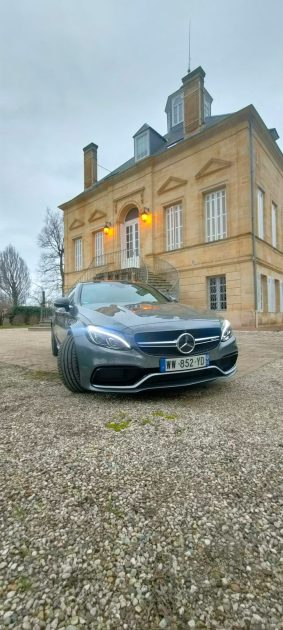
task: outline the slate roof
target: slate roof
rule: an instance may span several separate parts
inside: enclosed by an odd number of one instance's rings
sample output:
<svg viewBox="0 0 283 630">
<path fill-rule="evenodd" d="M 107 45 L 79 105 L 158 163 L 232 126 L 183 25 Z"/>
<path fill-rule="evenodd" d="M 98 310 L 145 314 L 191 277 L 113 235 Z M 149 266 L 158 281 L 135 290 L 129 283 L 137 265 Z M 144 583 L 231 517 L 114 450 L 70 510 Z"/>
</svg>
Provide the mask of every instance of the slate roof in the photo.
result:
<svg viewBox="0 0 283 630">
<path fill-rule="evenodd" d="M 177 142 L 181 144 L 181 141 L 184 141 L 183 127 L 183 123 L 181 123 L 174 128 L 173 128 L 166 134 L 162 137 L 166 140 L 166 144 L 155 152 L 150 155 L 149 157 L 165 152 L 169 147 Z M 113 176 L 124 172 L 129 169 L 136 164 L 135 158 L 133 157 L 112 171 L 102 179 L 100 179 L 94 187 L 101 182 L 107 180 Z M 206 118 L 204 127 L 202 127 L 202 132 L 205 128 L 209 128 L 231 115 L 230 113 L 225 115 L 213 116 Z M 152 128 L 149 125 L 145 124 L 138 130 L 135 135 Z"/>
<path fill-rule="evenodd" d="M 166 134 L 162 136 L 153 130 L 148 124 L 144 124 L 135 135 L 147 130 L 151 129 L 162 138 L 166 141 L 163 146 L 159 146 L 155 151 L 141 161 L 144 162 L 149 158 L 155 155 L 159 155 L 165 152 L 177 144 L 181 146 L 183 142 L 188 141 L 188 139 L 184 140 L 183 129 L 183 124 L 181 123 L 173 128 Z M 97 188 L 102 183 L 112 178 L 129 170 L 137 165 L 134 157 L 132 157 L 105 176 L 99 180 L 94 184 L 80 193 L 75 197 L 59 206 L 63 210 L 64 206 L 80 198 L 83 198 L 85 194 L 89 193 Z M 203 133 L 207 130 L 240 112 L 235 112 L 229 114 L 219 115 L 207 117 L 204 124 L 199 131 L 192 135 L 192 139 L 196 137 L 199 133 Z M 268 134 L 273 137 L 273 141 L 276 146 L 277 150 L 281 157 L 283 157 L 280 149 L 276 144 L 275 139 L 272 134 Z M 252 105 L 250 107 L 259 118 L 261 120 L 257 112 Z M 266 127 L 262 120 L 261 123 Z"/>
</svg>

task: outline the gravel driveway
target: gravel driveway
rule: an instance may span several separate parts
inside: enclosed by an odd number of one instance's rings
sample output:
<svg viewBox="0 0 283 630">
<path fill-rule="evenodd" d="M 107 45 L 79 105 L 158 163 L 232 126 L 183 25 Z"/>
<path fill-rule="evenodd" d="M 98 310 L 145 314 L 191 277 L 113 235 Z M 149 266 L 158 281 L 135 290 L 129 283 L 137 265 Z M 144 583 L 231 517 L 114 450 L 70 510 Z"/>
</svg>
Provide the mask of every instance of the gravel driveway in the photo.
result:
<svg viewBox="0 0 283 630">
<path fill-rule="evenodd" d="M 201 628 L 282 629 L 282 554 L 280 563 L 280 540 L 282 536 L 282 470 L 283 438 L 281 430 L 283 401 L 282 388 L 283 360 L 280 356 L 283 333 L 277 333 L 277 359 L 250 373 L 244 372 L 234 380 L 180 392 L 144 395 L 135 398 L 106 395 L 73 395 L 63 387 L 54 372 L 31 371 L 5 363 L 1 367 L 0 445 L 2 470 L 0 474 L 1 512 L 0 547 L 0 626 L 27 630 L 124 629 L 145 630 Z"/>
</svg>

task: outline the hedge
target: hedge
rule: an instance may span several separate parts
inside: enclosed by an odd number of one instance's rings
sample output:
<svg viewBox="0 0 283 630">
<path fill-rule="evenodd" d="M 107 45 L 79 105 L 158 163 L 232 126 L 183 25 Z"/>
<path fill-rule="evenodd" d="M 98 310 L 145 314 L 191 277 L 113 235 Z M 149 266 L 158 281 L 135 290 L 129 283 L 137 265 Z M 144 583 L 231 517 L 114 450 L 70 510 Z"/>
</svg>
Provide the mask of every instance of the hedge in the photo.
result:
<svg viewBox="0 0 283 630">
<path fill-rule="evenodd" d="M 11 308 L 7 315 L 9 319 L 11 324 L 22 323 L 27 324 L 31 324 L 38 323 L 40 320 L 41 309 L 40 306 L 18 306 Z M 45 313 L 51 316 L 52 312 L 52 308 L 45 308 Z"/>
</svg>

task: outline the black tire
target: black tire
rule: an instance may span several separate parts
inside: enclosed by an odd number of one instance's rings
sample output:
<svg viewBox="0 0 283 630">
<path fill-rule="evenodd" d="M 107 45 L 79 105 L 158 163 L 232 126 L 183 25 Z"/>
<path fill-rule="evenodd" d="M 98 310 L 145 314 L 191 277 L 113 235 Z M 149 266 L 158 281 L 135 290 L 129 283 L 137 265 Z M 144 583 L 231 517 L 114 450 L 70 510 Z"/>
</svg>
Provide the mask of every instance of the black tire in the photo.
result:
<svg viewBox="0 0 283 630">
<path fill-rule="evenodd" d="M 52 355 L 55 357 L 59 356 L 58 355 L 58 348 L 55 336 L 52 329 L 51 330 L 51 347 Z"/>
<path fill-rule="evenodd" d="M 74 340 L 72 336 L 69 334 L 62 344 L 59 349 L 58 358 L 58 368 L 59 374 L 65 386 L 72 392 L 78 393 L 82 393 L 86 391 L 81 385 L 80 381 L 78 363 L 75 346 Z"/>
</svg>

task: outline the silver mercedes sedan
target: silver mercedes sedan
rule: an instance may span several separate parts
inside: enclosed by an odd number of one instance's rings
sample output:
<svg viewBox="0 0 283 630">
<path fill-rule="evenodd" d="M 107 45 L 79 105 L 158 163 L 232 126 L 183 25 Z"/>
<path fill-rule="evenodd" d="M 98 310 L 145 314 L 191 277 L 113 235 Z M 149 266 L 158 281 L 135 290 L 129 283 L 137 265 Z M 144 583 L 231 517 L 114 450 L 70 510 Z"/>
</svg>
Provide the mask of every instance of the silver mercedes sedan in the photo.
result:
<svg viewBox="0 0 283 630">
<path fill-rule="evenodd" d="M 78 284 L 68 297 L 58 298 L 54 304 L 55 310 L 51 325 L 51 346 L 54 356 L 58 356 L 58 369 L 64 385 L 73 392 L 91 391 L 96 392 L 134 393 L 146 390 L 186 387 L 196 384 L 230 377 L 235 373 L 238 351 L 236 340 L 228 321 L 211 312 L 202 312 L 175 302 L 147 284 L 112 281 L 95 281 Z"/>
</svg>

